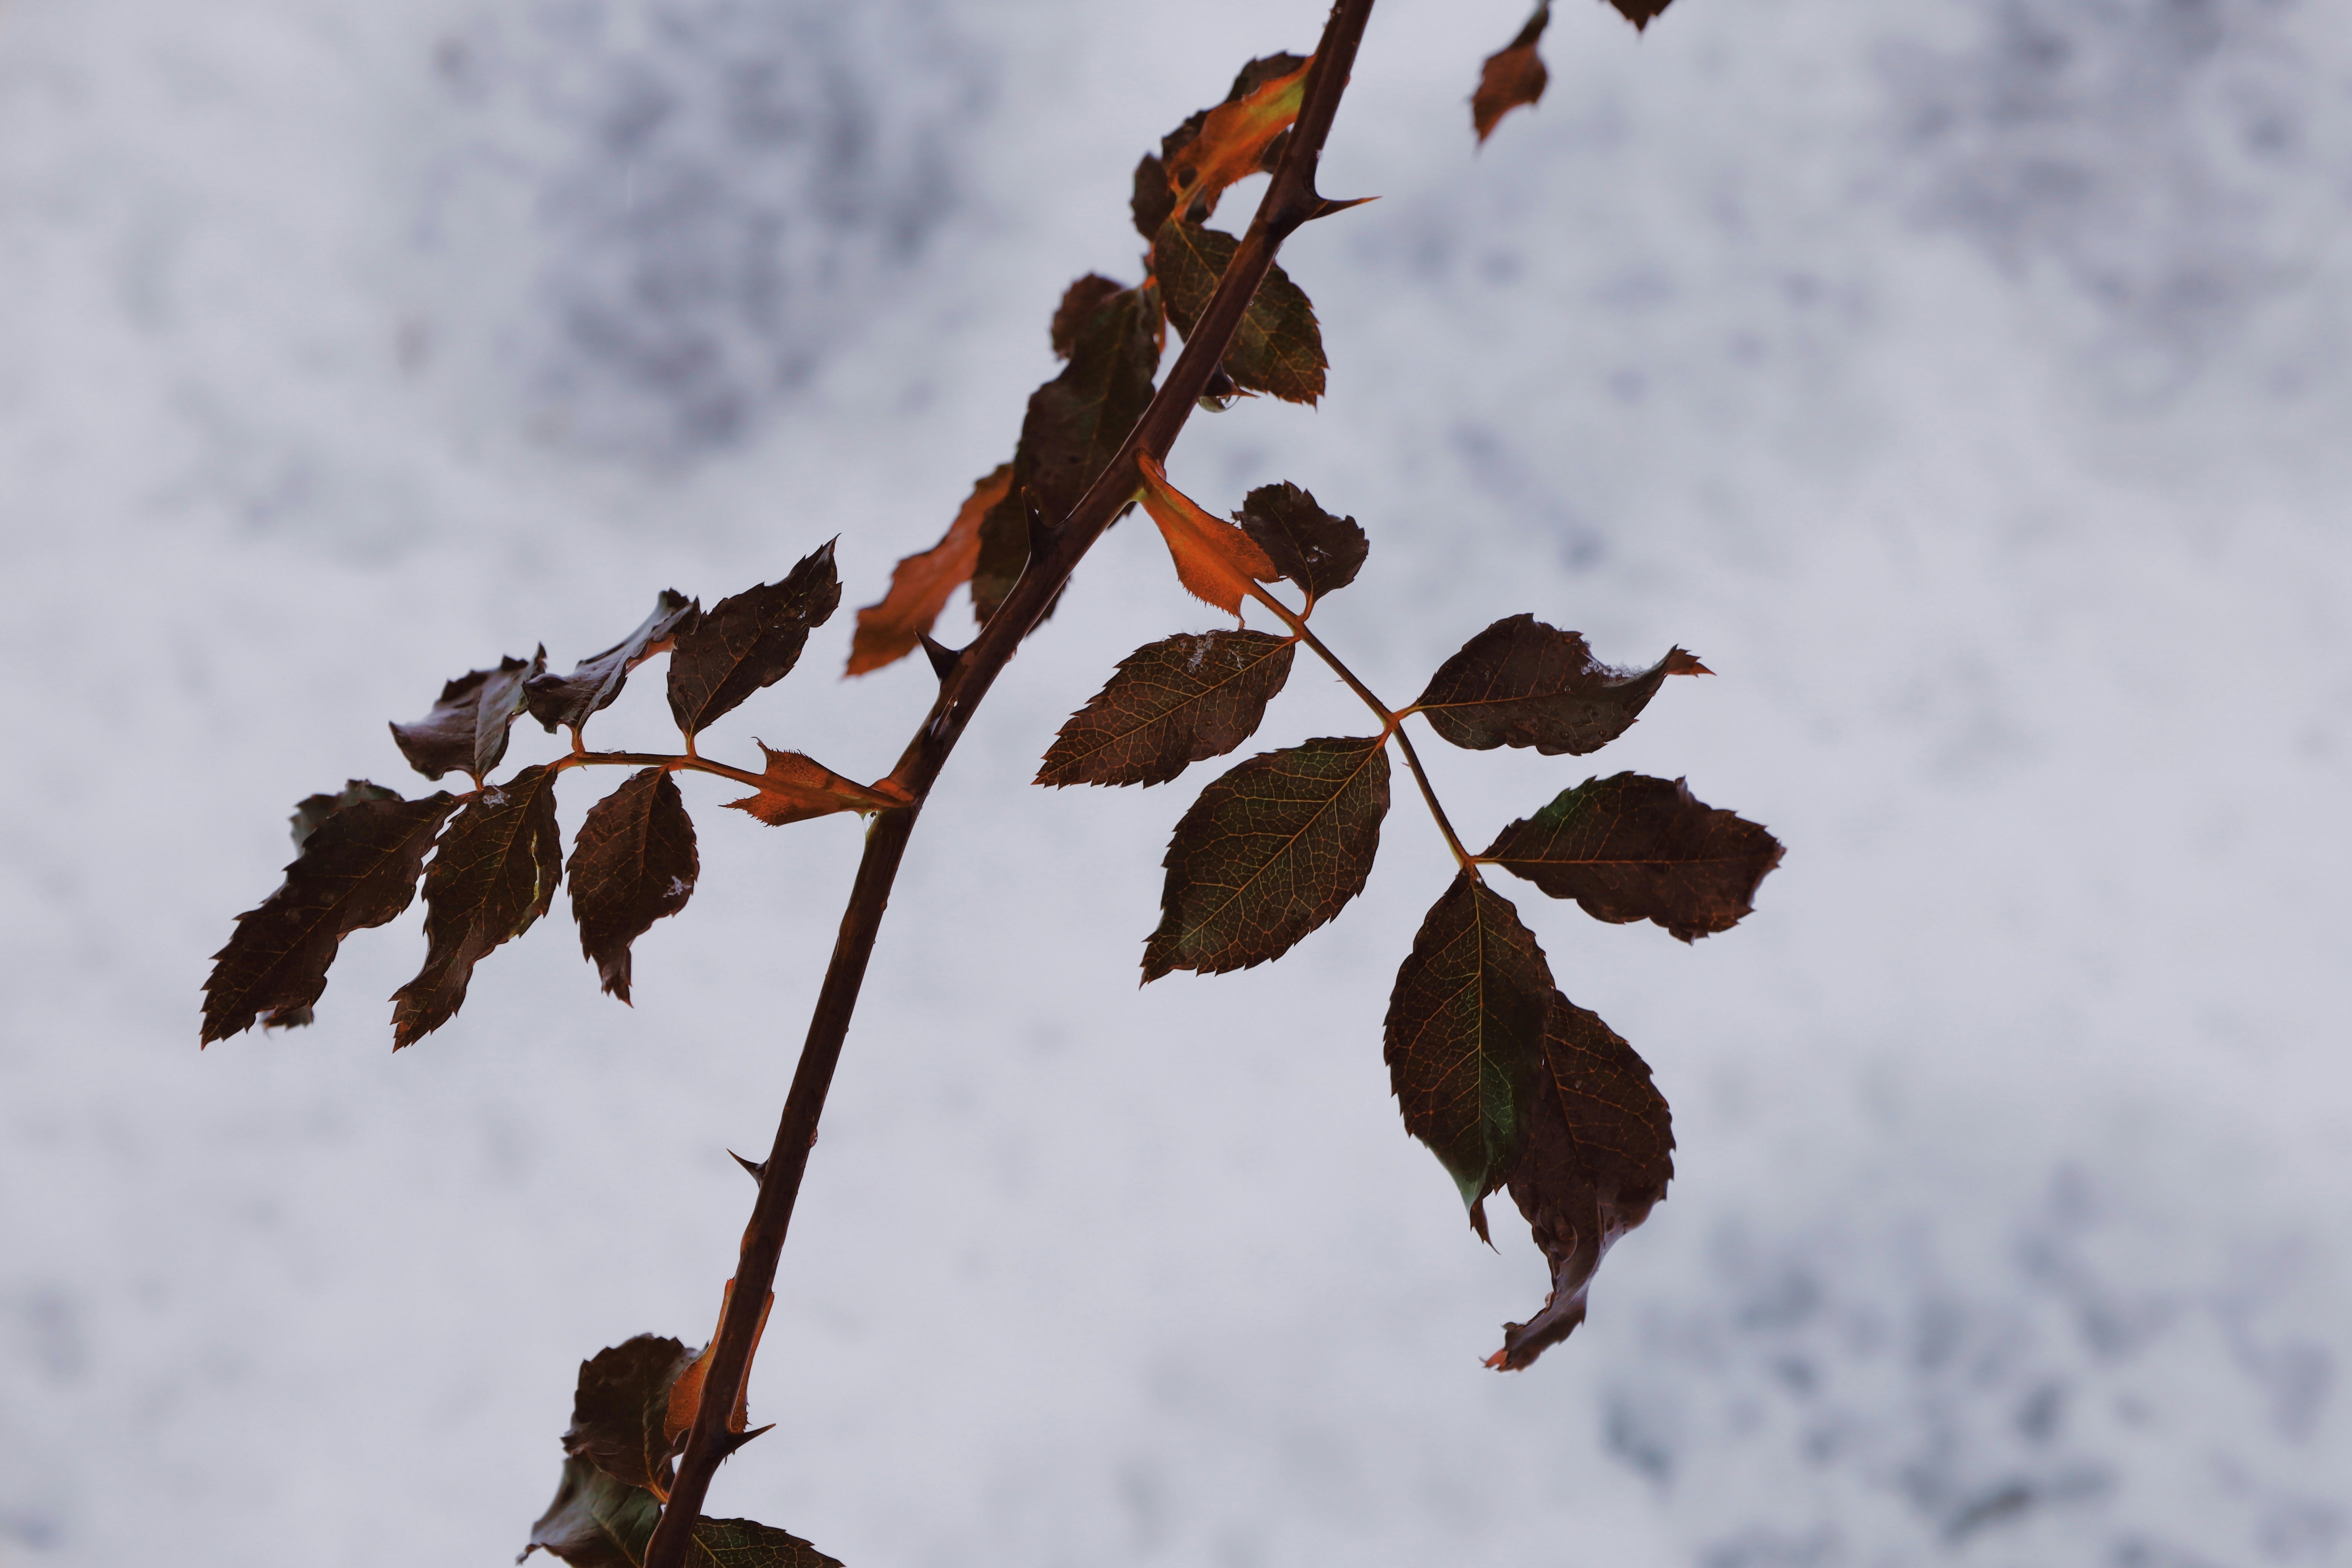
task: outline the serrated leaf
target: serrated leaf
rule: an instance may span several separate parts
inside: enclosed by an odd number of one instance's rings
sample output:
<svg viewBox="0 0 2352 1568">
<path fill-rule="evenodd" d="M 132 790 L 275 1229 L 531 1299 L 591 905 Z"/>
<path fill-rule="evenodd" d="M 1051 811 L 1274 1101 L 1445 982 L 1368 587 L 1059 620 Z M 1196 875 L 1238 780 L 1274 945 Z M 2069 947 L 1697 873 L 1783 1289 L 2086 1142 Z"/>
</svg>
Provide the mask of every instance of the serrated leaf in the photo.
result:
<svg viewBox="0 0 2352 1568">
<path fill-rule="evenodd" d="M 1295 640 L 1246 630 L 1218 630 L 1198 635 L 1179 635 L 1145 646 L 1121 661 L 1109 683 L 1063 726 L 1034 782 L 1042 785 L 1160 784 L 1175 778 L 1190 763 L 1228 753 L 1255 732 L 1269 701 L 1286 683 L 1295 658 Z"/>
<path fill-rule="evenodd" d="M 1441 737 L 1467 750 L 1532 746 L 1543 755 L 1590 753 L 1631 726 L 1668 675 L 1712 673 L 1678 646 L 1645 672 L 1615 669 L 1594 659 L 1581 634 L 1559 630 L 1523 614 L 1496 622 L 1444 662 L 1411 710 L 1423 712 Z"/>
<path fill-rule="evenodd" d="M 1238 78 L 1227 100 L 1203 116 L 1197 131 L 1179 147 L 1162 150 L 1166 174 L 1177 207 L 1206 216 L 1213 213 L 1222 193 L 1233 184 L 1266 167 L 1266 153 L 1295 121 L 1304 103 L 1305 81 L 1311 61 L 1294 55 L 1277 55 L 1252 61 Z"/>
<path fill-rule="evenodd" d="M 1236 616 L 1254 582 L 1275 580 L 1278 574 L 1264 551 L 1239 528 L 1211 514 L 1169 483 L 1161 465 L 1147 452 L 1135 459 L 1142 480 L 1141 500 L 1168 544 L 1181 584 L 1201 600 Z"/>
<path fill-rule="evenodd" d="M 578 833 L 568 869 L 572 906 L 584 955 L 598 967 L 604 991 L 628 1004 L 631 998 L 632 943 L 657 920 L 677 913 L 687 905 L 699 875 L 696 835 L 676 783 L 666 769 L 654 766 L 634 775 L 588 812 Z"/>
<path fill-rule="evenodd" d="M 1241 389 L 1268 393 L 1283 400 L 1312 405 L 1325 393 L 1328 364 L 1311 302 L 1278 264 L 1268 267 L 1220 362 L 1228 376 Z M 1239 245 L 1234 236 L 1192 225 L 1172 215 L 1154 238 L 1153 265 L 1171 321 L 1189 338 Z"/>
<path fill-rule="evenodd" d="M 666 1500 L 671 1485 L 674 1442 L 665 1429 L 670 1390 L 679 1376 L 696 1362 L 696 1353 L 673 1338 L 638 1335 L 581 1363 L 571 1426 L 562 1437 L 566 1454 L 587 1461 L 625 1486 L 643 1488 Z"/>
<path fill-rule="evenodd" d="M 1750 911 L 1757 886 L 1782 858 L 1782 847 L 1763 826 L 1696 801 L 1683 782 L 1622 773 L 1565 791 L 1533 816 L 1511 823 L 1479 858 L 1506 868 L 1555 898 L 1573 899 L 1592 917 L 1617 924 L 1649 919 L 1685 942 L 1729 929 Z"/>
<path fill-rule="evenodd" d="M 1480 82 L 1473 97 L 1474 126 L 1479 144 L 1485 142 L 1503 116 L 1515 108 L 1538 103 L 1547 85 L 1549 73 L 1537 47 L 1549 19 L 1549 0 L 1540 0 L 1532 16 L 1510 43 L 1484 61 Z"/>
<path fill-rule="evenodd" d="M 389 725 L 397 745 L 413 767 L 432 780 L 454 770 L 468 773 L 478 784 L 493 771 L 505 753 L 511 726 L 526 707 L 525 683 L 545 670 L 545 649 L 541 646 L 530 662 L 508 656 L 495 670 L 477 670 L 446 683 L 438 700 L 426 717 L 409 724 Z"/>
<path fill-rule="evenodd" d="M 771 825 L 779 826 L 845 811 L 868 813 L 908 805 L 905 795 L 858 784 L 824 767 L 802 752 L 774 750 L 759 742 L 766 759 L 761 790 L 752 795 L 724 804 L 730 808 L 742 810 Z"/>
<path fill-rule="evenodd" d="M 671 590 L 662 591 L 652 612 L 625 640 L 579 663 L 569 676 L 541 672 L 523 682 L 529 711 L 551 732 L 561 724 L 579 731 L 590 716 L 607 706 L 619 696 L 630 670 L 670 647 L 675 637 L 688 627 L 699 614 L 699 605 Z"/>
<path fill-rule="evenodd" d="M 341 791 L 331 795 L 322 793 L 308 796 L 299 803 L 289 820 L 293 840 L 298 848 L 302 847 L 321 823 L 345 807 L 368 800 L 399 800 L 403 798 L 397 792 L 363 780 L 352 779 Z"/>
<path fill-rule="evenodd" d="M 1057 308 L 1049 324 L 1049 340 L 1056 359 L 1069 360 L 1076 347 L 1082 330 L 1098 308 L 1124 290 L 1124 286 L 1100 274 L 1089 273 L 1073 281 Z"/>
<path fill-rule="evenodd" d="M 709 1367 L 713 1362 L 719 1335 L 716 1326 L 711 1339 L 687 1369 L 672 1383 L 664 1422 L 664 1434 L 673 1444 L 684 1438 L 689 1432 Z M 740 1388 L 727 1424 L 730 1433 L 744 1433 L 748 1425 L 747 1390 Z M 757 1349 L 775 1298 L 770 1290 L 762 1305 L 752 1342 L 752 1360 L 756 1359 Z M 736 1281 L 730 1278 L 723 1286 L 719 1322 L 722 1326 Z"/>
<path fill-rule="evenodd" d="M 1219 973 L 1271 961 L 1332 918 L 1361 890 L 1372 864 L 1390 797 L 1384 737 L 1315 739 L 1299 746 L 1253 757 L 1211 784 L 1180 821 L 1166 855 L 1161 921 L 1148 941 L 1142 967 L 1146 983 L 1176 969 Z"/>
<path fill-rule="evenodd" d="M 568 1458 L 556 1496 L 534 1527 L 519 1563 L 533 1551 L 543 1550 L 575 1568 L 639 1568 L 660 1515 L 660 1503 L 650 1490 L 624 1484 L 583 1458 Z"/>
<path fill-rule="evenodd" d="M 1069 362 L 1060 374 L 1036 390 L 1027 405 L 1008 492 L 982 520 L 979 560 L 971 580 L 974 613 L 983 622 L 992 616 L 1017 581 L 1030 553 L 1027 507 L 1034 504 L 1050 524 L 1060 522 L 1108 466 L 1150 401 L 1162 346 L 1158 290 L 1149 287 L 1119 290 L 1100 300 L 1070 332 Z"/>
<path fill-rule="evenodd" d="M 678 633 L 672 651 L 667 695 L 680 732 L 692 737 L 759 690 L 778 682 L 797 662 L 810 630 L 830 618 L 841 598 L 831 541 L 797 563 L 784 579 L 725 598 Z"/>
<path fill-rule="evenodd" d="M 690 1540 L 687 1559 L 690 1568 L 845 1568 L 840 1562 L 815 1549 L 812 1543 L 780 1529 L 740 1519 L 717 1520 L 705 1518 L 698 1521 Z"/>
<path fill-rule="evenodd" d="M 884 667 L 911 653 L 936 621 L 954 590 L 971 580 L 980 557 L 982 519 L 1010 493 L 1013 465 L 1007 462 L 979 480 L 940 541 L 928 551 L 902 559 L 895 569 L 885 599 L 859 610 L 845 676 L 861 675 Z"/>
<path fill-rule="evenodd" d="M 425 878 L 428 956 L 418 975 L 394 994 L 395 1049 L 406 1047 L 447 1021 L 462 1005 L 475 964 L 498 946 L 522 934 L 550 908 L 563 868 L 555 813 L 554 775 L 536 763 L 502 786 L 488 786 L 461 808 L 445 830 Z"/>
<path fill-rule="evenodd" d="M 342 938 L 353 931 L 384 924 L 400 915 L 412 902 L 424 860 L 456 800 L 444 791 L 413 803 L 386 792 L 357 798 L 301 833 L 302 816 L 327 796 L 310 796 L 295 816 L 300 855 L 285 868 L 285 880 L 259 906 L 238 916 L 231 940 L 217 953 L 206 984 L 201 1045 L 226 1038 L 260 1023 L 273 1028 L 308 1024 Z M 356 780 L 343 794 L 379 788 Z"/>
<path fill-rule="evenodd" d="M 1322 510 L 1310 492 L 1286 481 L 1252 489 L 1235 517 L 1240 526 L 1259 545 L 1281 576 L 1303 589 L 1309 605 L 1353 582 L 1367 559 L 1369 540 L 1352 517 L 1339 518 Z"/>
<path fill-rule="evenodd" d="M 1610 1246 L 1645 1219 L 1672 1178 L 1674 1140 L 1668 1106 L 1653 1083 L 1648 1065 L 1597 1016 L 1553 992 L 1545 1019 L 1542 1085 L 1531 1101 L 1526 1143 L 1507 1179 L 1509 1190 L 1551 1268 L 1553 1282 L 1543 1309 L 1528 1322 L 1505 1325 L 1506 1343 L 1486 1363 L 1499 1370 L 1521 1370 L 1585 1320 L 1589 1284 Z"/>
<path fill-rule="evenodd" d="M 1554 987 L 1543 952 L 1508 902 L 1465 872 L 1461 872 L 1426 917 L 1396 980 L 1384 1026 L 1384 1056 L 1408 1131 L 1432 1148 L 1455 1182 L 1483 1234 L 1483 1215 L 1475 1205 L 1507 1177 L 1527 1134 L 1528 1098 L 1538 1085 L 1545 1014 Z"/>
</svg>

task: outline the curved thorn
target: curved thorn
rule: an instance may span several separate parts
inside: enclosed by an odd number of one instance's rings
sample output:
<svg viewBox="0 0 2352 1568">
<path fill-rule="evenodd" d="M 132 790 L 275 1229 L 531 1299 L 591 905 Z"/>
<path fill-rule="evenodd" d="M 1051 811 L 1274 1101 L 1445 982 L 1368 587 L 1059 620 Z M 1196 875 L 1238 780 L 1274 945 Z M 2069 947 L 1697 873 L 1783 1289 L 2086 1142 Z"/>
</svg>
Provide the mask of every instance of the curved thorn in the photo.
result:
<svg viewBox="0 0 2352 1568">
<path fill-rule="evenodd" d="M 953 674 L 961 658 L 962 650 L 950 649 L 925 632 L 919 634 L 919 641 L 938 679 L 944 684 Z"/>
</svg>

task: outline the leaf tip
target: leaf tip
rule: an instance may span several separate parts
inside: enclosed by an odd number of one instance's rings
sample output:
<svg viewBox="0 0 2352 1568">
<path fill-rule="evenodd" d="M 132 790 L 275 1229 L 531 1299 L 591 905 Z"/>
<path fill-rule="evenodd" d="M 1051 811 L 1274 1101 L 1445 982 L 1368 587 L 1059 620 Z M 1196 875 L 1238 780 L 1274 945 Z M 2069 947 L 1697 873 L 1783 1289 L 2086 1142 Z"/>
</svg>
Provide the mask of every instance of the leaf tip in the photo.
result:
<svg viewBox="0 0 2352 1568">
<path fill-rule="evenodd" d="M 1671 647 L 1663 663 L 1663 673 L 1669 675 L 1711 676 L 1715 673 L 1694 655 L 1678 646 Z"/>
</svg>

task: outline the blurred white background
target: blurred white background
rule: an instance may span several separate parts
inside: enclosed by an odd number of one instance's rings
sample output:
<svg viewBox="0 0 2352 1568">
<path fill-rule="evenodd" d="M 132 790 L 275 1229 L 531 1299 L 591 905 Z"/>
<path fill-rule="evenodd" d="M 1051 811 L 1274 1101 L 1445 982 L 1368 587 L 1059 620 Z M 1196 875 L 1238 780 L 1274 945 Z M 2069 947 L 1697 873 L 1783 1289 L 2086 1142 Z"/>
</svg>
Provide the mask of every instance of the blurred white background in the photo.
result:
<svg viewBox="0 0 2352 1568">
<path fill-rule="evenodd" d="M 1026 783 L 1054 729 L 1133 645 L 1216 619 L 1177 590 L 1150 530 L 1117 530 L 997 689 L 917 837 L 814 1156 L 751 1397 L 767 1436 L 721 1474 L 712 1509 L 783 1523 L 857 1568 L 962 1563 L 1990 1565 L 2207 1568 L 2352 1563 L 2352 18 L 2322 0 L 1683 0 L 1643 38 L 1596 4 L 1566 5 L 1547 39 L 1551 90 L 1474 154 L 1465 99 L 1519 0 L 1385 0 L 1335 131 L 1323 188 L 1385 199 L 1300 234 L 1283 258 L 1321 311 L 1332 395 L 1196 419 L 1171 467 L 1210 506 L 1287 478 L 1366 524 L 1374 552 L 1325 633 L 1400 697 L 1488 620 L 1528 609 L 1636 664 L 1681 641 L 1720 673 L 1672 686 L 1624 742 L 1589 761 L 1426 751 L 1465 835 L 1482 837 L 1593 772 L 1660 772 L 1772 827 L 1790 847 L 1747 925 L 1691 948 L 1508 887 L 1569 990 L 1643 1050 L 1677 1112 L 1678 1181 L 1600 1275 L 1589 1325 L 1521 1376 L 1476 1364 L 1542 1299 L 1545 1271 L 1515 1216 L 1479 1248 L 1439 1167 L 1399 1130 L 1378 1040 L 1389 982 L 1448 865 L 1405 795 L 1365 899 L 1275 968 L 1134 986 L 1166 832 L 1213 768 L 1156 791 L 1045 793 Z M 558 668 L 617 638 L 666 585 L 712 602 L 838 535 L 847 605 L 867 602 L 1012 446 L 1060 289 L 1086 269 L 1137 275 L 1126 202 L 1135 158 L 1255 54 L 1312 45 L 1315 0 L 1149 5 L 791 0 L 0 0 L 0 566 L 9 585 L 0 836 L 0 1563 L 373 1565 L 507 1562 L 551 1491 L 578 1360 L 635 1331 L 707 1336 L 752 1192 L 723 1151 L 766 1147 L 858 844 L 849 819 L 769 830 L 692 788 L 706 869 L 692 908 L 639 942 L 635 1010 L 599 996 L 565 909 L 483 965 L 457 1021 L 395 1058 L 383 999 L 420 959 L 419 913 L 349 942 L 311 1029 L 194 1048 L 205 960 L 277 879 L 292 802 L 356 775 L 415 791 L 383 726 L 423 712 L 445 679 L 544 640 Z M 929 696 L 919 667 L 843 683 L 848 609 L 711 743 L 748 757 L 754 733 L 862 775 L 885 770 Z M 1262 745 L 1361 723 L 1304 665 Z M 658 680 L 640 679 L 598 727 L 606 743 L 666 744 Z M 571 776 L 567 833 L 603 781 Z"/>
</svg>

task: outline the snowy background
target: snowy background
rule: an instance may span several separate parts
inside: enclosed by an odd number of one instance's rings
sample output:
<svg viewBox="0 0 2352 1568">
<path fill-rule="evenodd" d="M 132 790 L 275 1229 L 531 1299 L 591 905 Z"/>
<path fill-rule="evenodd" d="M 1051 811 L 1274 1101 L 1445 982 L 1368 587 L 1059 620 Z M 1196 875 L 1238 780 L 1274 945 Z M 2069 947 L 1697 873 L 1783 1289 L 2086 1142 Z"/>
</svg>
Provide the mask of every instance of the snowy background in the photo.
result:
<svg viewBox="0 0 2352 1568">
<path fill-rule="evenodd" d="M 1608 1260 L 1587 1328 L 1523 1376 L 1476 1364 L 1543 1297 L 1543 1268 L 1515 1220 L 1479 1248 L 1439 1167 L 1399 1131 L 1378 1047 L 1388 982 L 1448 866 L 1404 795 L 1367 897 L 1275 969 L 1134 986 L 1165 833 L 1212 769 L 1158 791 L 1044 793 L 1025 783 L 1055 725 L 1134 644 L 1214 620 L 1179 593 L 1149 530 L 1114 531 L 959 752 L 910 856 L 814 1161 L 751 1401 L 778 1427 L 723 1472 L 712 1509 L 784 1523 L 858 1568 L 982 1563 L 2203 1568 L 2352 1563 L 2352 18 L 2321 0 L 1685 0 L 1642 38 L 1596 5 L 1560 12 L 1549 96 L 1474 156 L 1464 100 L 1518 0 L 1390 0 L 1376 16 L 1326 163 L 1325 190 L 1385 199 L 1301 234 L 1284 256 L 1326 323 L 1331 396 L 1196 419 L 1171 468 L 1213 507 L 1285 477 L 1365 522 L 1375 550 L 1325 632 L 1399 700 L 1491 618 L 1529 609 L 1635 664 L 1679 640 L 1711 664 L 1591 763 L 1429 750 L 1456 819 L 1478 838 L 1594 771 L 1655 771 L 1771 826 L 1790 847 L 1748 925 L 1685 950 L 1651 927 L 1605 927 L 1513 884 L 1566 989 L 1637 1044 L 1675 1106 L 1681 1146 L 1671 1199 Z M 485 964 L 457 1022 L 395 1058 L 383 999 L 422 954 L 417 915 L 350 942 L 312 1029 L 194 1049 L 205 959 L 277 879 L 291 803 L 356 774 L 415 790 L 385 734 L 456 674 L 544 640 L 559 668 L 614 639 L 666 585 L 713 601 L 838 535 L 848 605 L 866 603 L 1011 446 L 1060 288 L 1085 269 L 1136 275 L 1125 204 L 1134 159 L 1255 53 L 1312 43 L 1319 5 L 782 0 L 0 0 L 0 569 L 9 585 L 0 872 L 0 1564 L 386 1565 L 505 1563 L 551 1492 L 576 1363 L 634 1331 L 707 1336 L 751 1192 L 723 1151 L 766 1147 L 858 843 L 847 819 L 768 830 L 692 787 L 707 869 L 693 907 L 638 943 L 636 1009 L 598 996 L 565 910 Z M 918 667 L 842 683 L 848 612 L 712 742 L 798 744 L 852 773 L 885 770 L 929 694 Z M 1302 667 L 1263 744 L 1359 726 L 1342 693 Z M 658 681 L 641 679 L 600 726 L 606 743 L 665 744 Z M 568 826 L 604 781 L 568 778 Z"/>
</svg>

